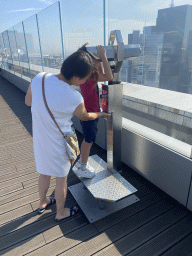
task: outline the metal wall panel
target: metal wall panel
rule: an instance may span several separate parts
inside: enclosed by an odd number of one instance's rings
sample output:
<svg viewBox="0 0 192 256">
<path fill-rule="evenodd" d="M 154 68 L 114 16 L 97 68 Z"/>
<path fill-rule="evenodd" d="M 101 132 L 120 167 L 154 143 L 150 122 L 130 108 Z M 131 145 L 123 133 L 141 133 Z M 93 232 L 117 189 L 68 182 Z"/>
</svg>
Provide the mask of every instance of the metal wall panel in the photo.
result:
<svg viewBox="0 0 192 256">
<path fill-rule="evenodd" d="M 129 130 L 123 129 L 122 152 L 122 161 L 132 168 L 151 182 L 182 204 L 187 206 L 188 193 L 190 186 L 191 177 L 192 169 L 192 160 L 177 153 L 137 134 Z"/>
</svg>

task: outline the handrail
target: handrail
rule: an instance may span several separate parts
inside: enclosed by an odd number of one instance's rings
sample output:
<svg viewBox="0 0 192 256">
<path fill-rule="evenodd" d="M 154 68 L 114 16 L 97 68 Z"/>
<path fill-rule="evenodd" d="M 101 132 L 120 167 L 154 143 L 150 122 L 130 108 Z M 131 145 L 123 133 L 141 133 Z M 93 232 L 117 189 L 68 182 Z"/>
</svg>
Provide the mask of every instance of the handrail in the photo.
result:
<svg viewBox="0 0 192 256">
<path fill-rule="evenodd" d="M 145 126 L 132 121 L 125 118 L 122 118 L 122 124 L 123 128 L 127 129 L 136 133 L 149 139 L 162 145 L 163 146 L 173 150 L 191 159 L 192 157 L 192 146 L 186 143 L 174 138 L 157 131 L 154 130 Z"/>
</svg>

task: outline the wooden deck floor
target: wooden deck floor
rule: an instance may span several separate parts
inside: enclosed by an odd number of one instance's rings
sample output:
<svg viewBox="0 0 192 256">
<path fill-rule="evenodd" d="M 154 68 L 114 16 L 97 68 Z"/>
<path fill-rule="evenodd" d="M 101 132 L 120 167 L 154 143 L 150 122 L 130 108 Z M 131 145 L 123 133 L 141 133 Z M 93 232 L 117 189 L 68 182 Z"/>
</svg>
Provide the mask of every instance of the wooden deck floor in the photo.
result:
<svg viewBox="0 0 192 256">
<path fill-rule="evenodd" d="M 134 186 L 138 189 L 137 195 L 140 199 L 140 201 L 92 224 L 89 223 L 84 215 L 81 211 L 73 217 L 65 220 L 58 224 L 54 222 L 55 210 L 55 205 L 50 208 L 41 215 L 37 215 L 35 210 L 38 208 L 38 174 L 36 173 L 33 152 L 31 132 L 31 119 L 30 108 L 24 104 L 24 98 L 25 94 L 2 78 L 0 78 L 0 89 L 1 93 L 0 104 L 0 178 L 0 255 L 33 255 L 37 256 L 42 255 L 67 255 L 71 256 L 98 255 L 129 255 L 134 256 L 149 255 L 177 256 L 192 255 L 192 213 L 128 167 L 123 164 L 123 176 Z M 102 159 L 106 161 L 106 152 L 94 144 L 91 154 L 98 154 Z M 79 182 L 73 173 L 70 173 L 68 180 L 69 185 Z M 67 195 L 66 206 L 72 206 L 75 202 L 70 193 Z M 49 194 L 54 193 L 55 179 L 52 178 Z M 82 135 L 78 134 L 79 141 L 82 141 Z"/>
</svg>

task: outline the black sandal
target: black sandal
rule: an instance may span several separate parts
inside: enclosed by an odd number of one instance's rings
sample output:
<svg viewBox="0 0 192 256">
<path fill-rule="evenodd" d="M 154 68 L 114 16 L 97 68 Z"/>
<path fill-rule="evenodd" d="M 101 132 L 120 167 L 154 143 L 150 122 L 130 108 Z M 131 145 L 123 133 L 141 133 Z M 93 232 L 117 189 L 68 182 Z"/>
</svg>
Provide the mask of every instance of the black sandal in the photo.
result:
<svg viewBox="0 0 192 256">
<path fill-rule="evenodd" d="M 77 206 L 74 206 L 70 207 L 70 215 L 67 217 L 60 219 L 55 218 L 55 221 L 58 222 L 59 222 L 63 220 L 73 216 L 78 212 L 79 208 Z"/>
<path fill-rule="evenodd" d="M 38 208 L 37 210 L 38 214 L 42 214 L 48 207 L 56 203 L 56 201 L 55 197 L 53 197 L 49 196 L 50 202 L 51 203 L 47 204 L 48 205 L 44 208 Z"/>
</svg>

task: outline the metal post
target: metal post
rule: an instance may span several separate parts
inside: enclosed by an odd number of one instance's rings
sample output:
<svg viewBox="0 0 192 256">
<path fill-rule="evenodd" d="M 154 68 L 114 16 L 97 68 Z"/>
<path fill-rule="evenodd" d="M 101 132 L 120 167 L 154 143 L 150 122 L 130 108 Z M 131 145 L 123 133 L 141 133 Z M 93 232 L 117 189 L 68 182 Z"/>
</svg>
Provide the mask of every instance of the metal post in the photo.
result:
<svg viewBox="0 0 192 256">
<path fill-rule="evenodd" d="M 13 63 L 13 57 L 11 48 L 9 36 L 8 31 L 7 29 L 7 36 L 9 45 L 10 51 L 12 61 L 13 71 L 15 75 L 15 69 Z"/>
<path fill-rule="evenodd" d="M 32 76 L 30 69 L 30 64 L 28 51 L 26 37 L 24 25 L 24 23 L 22 20 L 22 24 L 24 36 L 25 43 L 27 58 L 28 62 L 29 72 L 31 80 L 32 80 L 31 74 Z"/>
<path fill-rule="evenodd" d="M 41 46 L 40 35 L 39 31 L 38 18 L 36 13 L 37 30 L 38 32 L 39 43 L 40 51 L 41 59 L 42 69 L 44 73 L 44 62 L 42 52 Z"/>
<path fill-rule="evenodd" d="M 64 59 L 64 50 L 63 37 L 62 25 L 61 12 L 60 2 L 58 2 L 59 7 L 59 11 L 60 23 L 61 39 L 62 49 L 63 61 Z"/>
<path fill-rule="evenodd" d="M 113 173 L 119 172 L 121 169 L 121 149 L 122 127 L 122 110 L 123 88 L 123 84 L 116 84 L 114 85 L 108 85 L 108 112 L 113 114 L 112 115 L 107 121 L 107 168 Z"/>
<path fill-rule="evenodd" d="M 4 40 L 3 34 L 2 32 L 2 37 L 4 49 L 5 54 L 6 58 L 5 56 L 6 60 L 6 65 L 3 67 L 6 69 L 8 65 L 7 62 L 7 54 Z M 2 60 L 3 62 L 3 57 Z"/>
<path fill-rule="evenodd" d="M 18 56 L 19 61 L 20 73 L 21 71 L 20 60 L 20 55 L 18 51 L 18 46 L 15 32 L 15 28 L 13 27 L 14 34 L 16 45 Z M 21 72 L 21 77 L 22 77 L 22 73 Z"/>
<path fill-rule="evenodd" d="M 100 210 L 104 210 L 105 208 L 105 201 L 99 199 L 98 201 L 99 207 Z"/>
<path fill-rule="evenodd" d="M 105 18 L 106 20 L 106 7 L 105 9 L 106 5 L 105 0 L 103 0 L 103 20 L 104 34 L 104 47 L 106 44 L 105 40 L 106 42 L 105 38 L 106 34 L 105 36 L 106 31 L 105 30 L 106 22 Z"/>
</svg>

